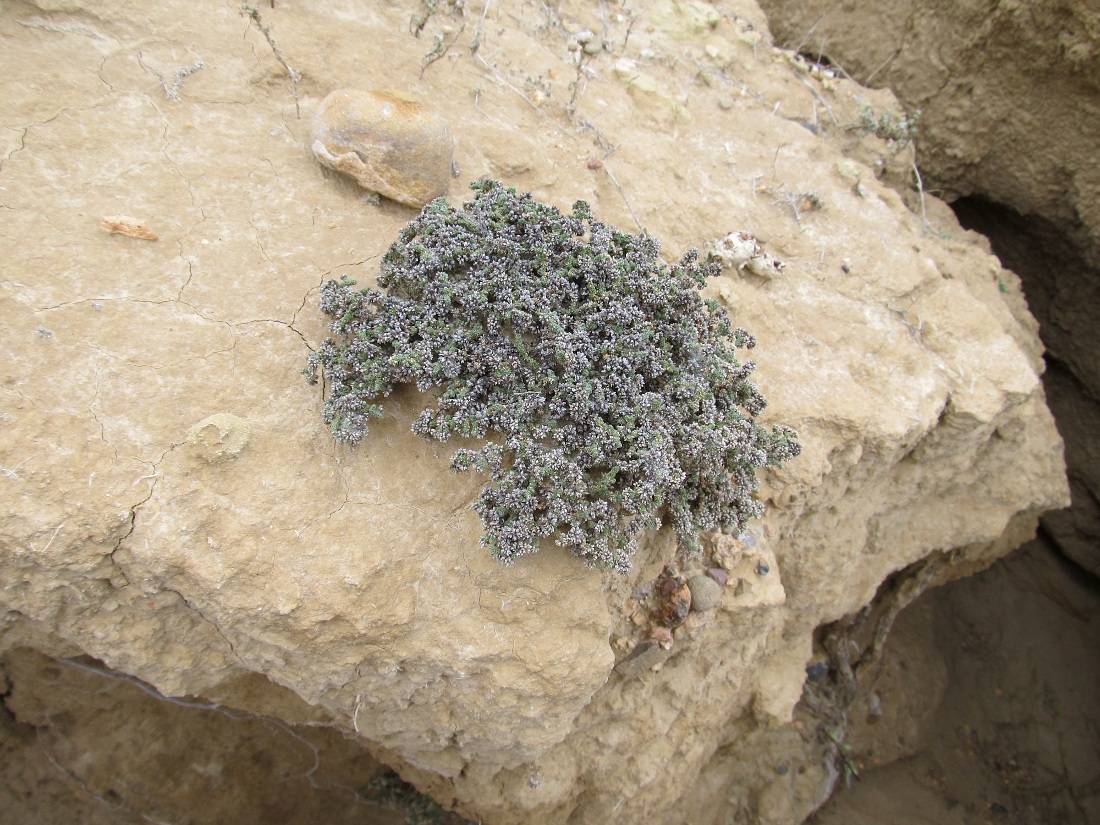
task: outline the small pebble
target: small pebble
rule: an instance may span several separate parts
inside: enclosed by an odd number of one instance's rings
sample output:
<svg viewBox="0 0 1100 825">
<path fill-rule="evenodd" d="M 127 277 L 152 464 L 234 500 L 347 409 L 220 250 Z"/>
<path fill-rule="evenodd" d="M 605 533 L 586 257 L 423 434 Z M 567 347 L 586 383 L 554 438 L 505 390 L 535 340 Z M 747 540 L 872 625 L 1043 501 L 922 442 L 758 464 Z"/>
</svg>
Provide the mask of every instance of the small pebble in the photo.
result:
<svg viewBox="0 0 1100 825">
<path fill-rule="evenodd" d="M 837 171 L 842 179 L 853 186 L 859 182 L 861 177 L 861 166 L 853 160 L 845 158 L 837 161 L 836 166 Z"/>
<path fill-rule="evenodd" d="M 649 630 L 648 639 L 653 642 L 658 644 L 666 650 L 670 648 L 673 642 L 673 636 L 672 632 L 669 628 L 658 626 L 654 626 Z"/>
<path fill-rule="evenodd" d="M 806 667 L 806 673 L 808 681 L 812 683 L 819 683 L 824 680 L 828 673 L 828 665 L 823 662 L 814 662 Z"/>
<path fill-rule="evenodd" d="M 698 575 L 689 579 L 688 584 L 691 594 L 691 606 L 694 611 L 703 612 L 714 609 L 721 602 L 722 586 L 710 576 Z"/>
<path fill-rule="evenodd" d="M 883 712 L 881 699 L 877 693 L 872 693 L 868 699 L 868 712 L 870 716 L 882 716 Z"/>
<path fill-rule="evenodd" d="M 660 618 L 662 624 L 670 628 L 678 627 L 687 617 L 692 605 L 691 587 L 685 584 L 677 587 L 669 594 L 662 608 Z"/>
<path fill-rule="evenodd" d="M 719 567 L 707 569 L 707 575 L 715 581 L 721 586 L 724 586 L 728 580 L 728 575 L 727 571 Z"/>
</svg>

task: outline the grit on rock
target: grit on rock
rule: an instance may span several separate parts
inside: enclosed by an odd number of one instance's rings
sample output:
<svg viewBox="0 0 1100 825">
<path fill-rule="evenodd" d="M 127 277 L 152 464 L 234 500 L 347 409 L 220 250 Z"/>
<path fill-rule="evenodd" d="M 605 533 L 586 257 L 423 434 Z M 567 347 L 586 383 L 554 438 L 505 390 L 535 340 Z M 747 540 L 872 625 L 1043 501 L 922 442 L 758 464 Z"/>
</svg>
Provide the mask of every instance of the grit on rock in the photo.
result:
<svg viewBox="0 0 1100 825">
<path fill-rule="evenodd" d="M 392 4 L 350 10 L 339 1 L 242 8 L 214 2 L 163 2 L 136 9 L 113 1 L 7 3 L 0 10 L 0 63 L 10 83 L 0 110 L 0 318 L 5 360 L 0 385 L 0 482 L 4 491 L 0 650 L 5 651 L 5 749 L 28 755 L 24 788 L 54 777 L 58 808 L 84 798 L 104 817 L 167 817 L 187 802 L 158 796 L 149 759 L 124 772 L 80 725 L 96 708 L 56 696 L 57 714 L 20 694 L 20 686 L 92 678 L 200 706 L 187 708 L 149 696 L 161 713 L 248 713 L 292 751 L 266 757 L 304 790 L 332 787 L 348 817 L 360 810 L 362 787 L 384 763 L 447 808 L 484 823 L 637 822 L 796 823 L 819 806 L 838 782 L 837 732 L 797 710 L 818 628 L 860 611 L 887 580 L 928 585 L 979 570 L 1032 536 L 1039 513 L 1067 503 L 1062 446 L 1042 394 L 1042 348 L 1017 279 L 931 195 L 914 214 L 894 188 L 908 181 L 914 148 L 903 132 L 865 127 L 861 110 L 901 111 L 893 96 L 819 73 L 773 43 L 756 3 L 654 0 L 631 9 L 582 3 Z M 408 431 L 426 401 L 413 390 L 394 393 L 368 439 L 354 449 L 333 443 L 320 414 L 325 399 L 298 372 L 327 331 L 316 301 L 322 282 L 345 275 L 372 284 L 380 257 L 415 213 L 316 162 L 308 124 L 321 99 L 337 88 L 400 89 L 447 124 L 459 172 L 450 192 L 491 176 L 564 210 L 584 199 L 604 223 L 661 238 L 666 261 L 744 232 L 774 264 L 730 267 L 707 287 L 760 342 L 756 380 L 771 405 L 761 418 L 794 426 L 805 449 L 798 459 L 760 476 L 767 517 L 739 538 L 709 536 L 699 557 L 677 559 L 670 529 L 645 538 L 628 576 L 592 571 L 553 546 L 504 567 L 479 546 L 478 478 L 449 472 L 450 451 Z M 194 788 L 218 797 L 233 765 L 200 754 L 170 763 Z M 222 798 L 190 814 L 197 821 L 247 820 Z M 105 216 L 127 217 L 157 240 L 100 228 Z"/>
</svg>

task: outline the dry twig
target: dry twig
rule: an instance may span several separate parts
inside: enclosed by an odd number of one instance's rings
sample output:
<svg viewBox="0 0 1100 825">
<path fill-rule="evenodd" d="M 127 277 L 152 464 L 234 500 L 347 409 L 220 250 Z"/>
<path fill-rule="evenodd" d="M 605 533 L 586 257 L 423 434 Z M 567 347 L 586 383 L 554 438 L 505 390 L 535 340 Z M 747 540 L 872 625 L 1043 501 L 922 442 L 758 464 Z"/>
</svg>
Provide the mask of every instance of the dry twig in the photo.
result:
<svg viewBox="0 0 1100 825">
<path fill-rule="evenodd" d="M 272 25 L 263 23 L 258 7 L 245 4 L 240 7 L 242 14 L 250 19 L 264 36 L 274 55 L 283 67 L 292 83 L 292 95 L 294 99 L 298 119 L 300 119 L 300 108 L 297 84 L 301 78 L 300 74 L 289 65 L 274 39 L 272 32 Z"/>
</svg>

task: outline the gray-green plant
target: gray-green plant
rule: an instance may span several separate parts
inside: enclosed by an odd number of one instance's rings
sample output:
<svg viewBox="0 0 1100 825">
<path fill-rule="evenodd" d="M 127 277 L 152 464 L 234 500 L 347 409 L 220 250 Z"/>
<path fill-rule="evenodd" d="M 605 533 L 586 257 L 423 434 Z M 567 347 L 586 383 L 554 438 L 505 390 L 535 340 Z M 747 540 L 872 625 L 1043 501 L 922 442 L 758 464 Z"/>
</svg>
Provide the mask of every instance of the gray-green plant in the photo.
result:
<svg viewBox="0 0 1100 825">
<path fill-rule="evenodd" d="M 916 138 L 921 115 L 921 109 L 915 110 L 913 114 L 897 113 L 889 110 L 879 115 L 871 104 L 862 103 L 859 108 L 857 128 L 864 134 L 874 134 L 881 139 L 895 142 L 895 150 L 899 150 Z"/>
<path fill-rule="evenodd" d="M 323 414 L 337 440 L 355 445 L 367 435 L 369 419 L 382 416 L 381 400 L 406 383 L 437 394 L 411 426 L 416 434 L 442 443 L 454 437 L 482 440 L 480 447 L 456 449 L 450 464 L 456 471 L 488 473 L 488 481 L 474 506 L 484 525 L 483 543 L 504 563 L 537 550 L 541 539 L 551 537 L 593 566 L 627 571 L 637 535 L 670 519 L 684 552 L 698 551 L 697 533 L 721 527 L 736 531 L 763 511 L 755 497 L 757 468 L 778 466 L 801 451 L 793 430 L 779 424 L 768 430 L 755 423 L 766 402 L 749 378 L 756 365 L 738 360 L 735 351 L 756 345 L 750 333 L 733 327 L 724 309 L 698 295 L 707 277 L 720 271 L 716 264 L 702 265 L 695 249 L 671 267 L 659 261 L 659 242 L 646 234 L 628 235 L 595 220 L 587 203 L 577 201 L 570 216 L 490 179 L 471 184 L 477 195 L 460 209 L 438 198 L 405 227 L 383 258 L 378 289 L 354 289 L 354 280 L 328 281 L 321 289 L 321 309 L 333 318 L 330 337 L 309 358 L 305 373 L 314 382 L 322 370 L 330 387 Z"/>
</svg>

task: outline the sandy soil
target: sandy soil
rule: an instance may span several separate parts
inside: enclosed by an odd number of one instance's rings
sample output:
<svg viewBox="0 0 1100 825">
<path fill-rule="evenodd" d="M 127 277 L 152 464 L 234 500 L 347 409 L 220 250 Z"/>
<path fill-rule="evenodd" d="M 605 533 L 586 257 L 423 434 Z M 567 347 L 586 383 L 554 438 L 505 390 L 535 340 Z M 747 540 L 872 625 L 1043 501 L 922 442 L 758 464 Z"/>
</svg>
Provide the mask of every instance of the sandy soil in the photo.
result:
<svg viewBox="0 0 1100 825">
<path fill-rule="evenodd" d="M 905 633 L 905 624 L 929 624 L 936 647 L 944 656 L 950 676 L 945 696 L 915 756 L 881 768 L 868 770 L 847 791 L 840 789 L 812 821 L 817 825 L 891 823 L 895 825 L 968 825 L 972 823 L 1100 823 L 1100 603 L 1096 581 L 1037 540 L 979 575 L 952 583 L 927 595 L 900 616 L 895 634 Z M 921 672 L 912 672 L 909 690 L 919 693 L 924 687 Z M 852 736 L 853 750 L 861 747 L 858 735 Z"/>
</svg>

